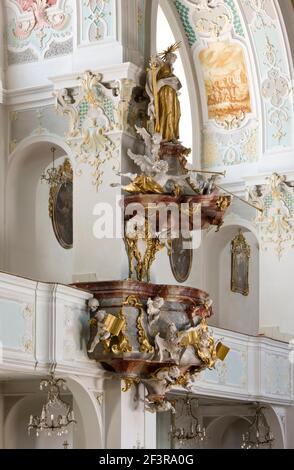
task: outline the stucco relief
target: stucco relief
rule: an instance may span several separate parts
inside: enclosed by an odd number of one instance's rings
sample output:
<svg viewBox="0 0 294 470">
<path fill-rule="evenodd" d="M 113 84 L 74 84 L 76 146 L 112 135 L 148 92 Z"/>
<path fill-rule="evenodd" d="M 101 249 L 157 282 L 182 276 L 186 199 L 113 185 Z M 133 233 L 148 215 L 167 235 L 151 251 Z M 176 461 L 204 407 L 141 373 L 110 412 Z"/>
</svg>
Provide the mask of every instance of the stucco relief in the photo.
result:
<svg viewBox="0 0 294 470">
<path fill-rule="evenodd" d="M 21 141 L 32 136 L 52 135 L 63 137 L 66 129 L 66 120 L 56 115 L 54 107 L 55 106 L 51 105 L 42 107 L 16 111 L 12 111 L 9 115 L 10 134 L 9 150 L 11 154 L 14 151 Z"/>
<path fill-rule="evenodd" d="M 198 33 L 210 37 L 218 37 L 222 34 L 224 34 L 232 29 L 232 16 L 230 11 L 226 4 L 221 0 L 187 0 L 187 4 L 188 3 L 194 6 L 192 13 L 192 21 Z"/>
<path fill-rule="evenodd" d="M 111 162 L 114 170 L 119 171 L 118 154 L 118 144 L 112 136 L 114 131 L 121 131 L 134 132 L 134 125 L 142 126 L 146 115 L 146 102 L 141 98 L 142 92 L 141 87 L 136 87 L 134 82 L 130 80 L 123 80 L 104 84 L 102 75 L 87 71 L 79 80 L 80 85 L 71 89 L 63 89 L 55 92 L 57 114 L 68 117 L 68 130 L 66 134 L 67 142 L 73 150 L 78 165 L 89 164 L 93 169 L 93 183 L 98 191 L 103 181 L 104 165 Z M 78 172 L 83 171 L 78 167 Z"/>
<path fill-rule="evenodd" d="M 87 315 L 85 315 L 84 311 L 75 307 L 74 305 L 64 305 L 64 317 L 63 340 L 63 359 L 66 361 L 79 361 L 83 362 L 88 361 L 86 350 L 85 338 L 87 337 Z"/>
<path fill-rule="evenodd" d="M 271 7 L 271 3 L 267 0 L 245 0 L 245 6 L 247 6 L 251 16 L 251 23 L 254 30 L 261 30 L 265 28 L 275 27 L 275 23 L 274 23 L 272 15 L 273 15 L 273 11 Z"/>
<path fill-rule="evenodd" d="M 265 372 L 264 376 L 265 380 L 265 390 L 266 394 L 271 395 L 279 395 L 287 397 L 291 396 L 291 385 L 290 381 L 291 375 L 290 371 L 291 365 L 287 357 L 283 357 L 275 354 L 267 354 L 265 361 Z"/>
<path fill-rule="evenodd" d="M 114 0 L 81 0 L 81 7 L 80 5 L 81 13 L 80 15 L 81 19 L 81 33 L 80 42 L 85 44 L 90 43 L 98 42 L 114 36 L 115 20 L 115 4 Z"/>
<path fill-rule="evenodd" d="M 286 101 L 289 95 L 291 86 L 290 78 L 282 74 L 280 68 L 278 52 L 276 48 L 267 36 L 266 40 L 265 63 L 268 68 L 267 77 L 262 84 L 262 94 L 265 100 L 271 102 L 268 111 L 269 120 L 274 128 L 273 138 L 280 144 L 282 140 L 286 135 L 286 131 L 283 125 L 288 122 L 290 117 L 290 111 Z"/>
<path fill-rule="evenodd" d="M 34 344 L 33 339 L 34 317 L 35 309 L 33 305 L 29 304 L 23 308 L 23 317 L 25 321 L 25 327 L 23 335 L 21 339 L 21 343 L 23 352 L 27 354 L 32 354 L 33 352 Z"/>
<path fill-rule="evenodd" d="M 280 260 L 286 248 L 293 246 L 294 236 L 294 196 L 292 184 L 286 182 L 286 177 L 275 173 L 266 178 L 264 185 L 249 187 L 248 190 L 249 201 L 261 208 L 264 212 L 258 212 L 254 222 L 260 230 L 261 247 L 266 250 L 273 247 Z"/>
<path fill-rule="evenodd" d="M 203 131 L 202 163 L 205 168 L 235 165 L 256 161 L 258 157 L 259 140 L 256 111 L 255 97 L 250 86 L 251 72 L 248 68 L 248 62 L 244 38 L 247 39 L 243 25 L 243 19 L 237 3 L 230 0 L 175 0 L 175 6 L 184 26 L 193 55 L 195 68 L 199 78 L 200 96 L 204 97 L 202 104 L 204 120 Z"/>
<path fill-rule="evenodd" d="M 204 167 L 223 166 L 228 166 L 237 165 L 243 163 L 250 163 L 258 160 L 259 139 L 258 126 L 258 122 L 256 121 L 246 128 L 234 132 L 229 134 L 219 134 L 209 129 L 205 128 L 203 132 L 203 148 L 202 161 Z"/>
<path fill-rule="evenodd" d="M 206 168 L 220 166 L 235 165 L 257 161 L 261 155 L 262 147 L 267 151 L 278 146 L 291 147 L 291 127 L 293 116 L 289 68 L 288 60 L 284 51 L 286 51 L 277 3 L 271 0 L 174 0 L 175 9 L 183 25 L 193 57 L 202 99 L 204 143 L 202 155 L 203 164 Z M 232 103 L 234 108 L 234 99 L 223 99 L 224 96 L 230 97 L 235 90 L 235 86 L 210 86 L 208 82 L 209 71 L 215 78 L 215 66 L 209 67 L 200 55 L 205 49 L 215 62 L 215 51 L 212 47 L 218 37 L 217 48 L 225 40 L 230 47 L 237 45 L 243 50 L 244 62 L 239 69 L 241 80 L 237 80 L 236 90 L 244 89 L 247 81 L 248 87 L 246 94 L 247 105 L 241 108 L 245 115 L 242 120 L 242 112 L 228 123 L 222 118 L 223 130 L 219 132 L 219 116 L 215 113 L 216 103 Z M 256 93 L 250 83 L 255 83 L 258 76 L 260 80 L 260 94 Z M 264 110 L 264 126 L 262 126 L 261 117 L 258 113 L 259 101 Z M 242 140 L 242 150 L 238 144 L 240 136 Z M 248 64 L 257 64 L 255 71 Z M 238 142 L 234 149 L 232 142 Z M 248 76 L 244 81 L 244 73 Z M 215 96 L 215 88 L 219 96 Z M 244 28 L 246 23 L 250 28 Z"/>
<path fill-rule="evenodd" d="M 220 361 L 215 365 L 214 369 L 205 371 L 201 373 L 199 379 L 206 383 L 212 383 L 228 387 L 237 388 L 247 388 L 247 352 L 239 350 L 231 349 L 229 353 L 225 362 Z"/>
<path fill-rule="evenodd" d="M 264 137 L 265 143 L 264 147 L 266 152 L 277 147 L 290 147 L 292 143 L 291 127 L 292 127 L 293 114 L 290 66 L 286 51 L 288 51 L 284 40 L 283 31 L 284 27 L 280 20 L 279 11 L 279 5 L 275 2 L 271 0 L 247 0 L 244 3 L 244 16 L 249 26 L 250 38 L 255 50 L 254 52 L 258 63 L 257 70 L 261 83 L 261 97 L 265 115 L 264 126 L 265 130 Z"/>
<path fill-rule="evenodd" d="M 7 38 L 9 55 L 14 63 L 22 63 L 36 60 L 44 57 L 52 42 L 60 44 L 68 40 L 72 35 L 72 10 L 70 0 L 5 0 L 8 13 L 8 17 Z M 56 49 L 55 56 L 61 55 L 69 52 Z M 27 55 L 22 54 L 25 50 Z M 27 54 L 30 50 L 31 55 Z"/>
</svg>

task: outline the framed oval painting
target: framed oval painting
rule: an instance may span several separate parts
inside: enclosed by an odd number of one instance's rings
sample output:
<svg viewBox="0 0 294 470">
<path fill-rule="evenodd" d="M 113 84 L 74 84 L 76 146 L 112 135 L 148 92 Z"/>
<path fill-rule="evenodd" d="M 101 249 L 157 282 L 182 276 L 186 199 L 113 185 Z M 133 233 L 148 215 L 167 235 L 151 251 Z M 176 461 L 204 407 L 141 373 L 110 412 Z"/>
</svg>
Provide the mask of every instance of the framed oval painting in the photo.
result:
<svg viewBox="0 0 294 470">
<path fill-rule="evenodd" d="M 53 201 L 52 208 L 52 223 L 54 232 L 57 239 L 59 243 L 63 248 L 67 249 L 71 249 L 73 246 L 73 185 L 71 181 L 63 183 L 56 189 L 55 194 Z"/>
<path fill-rule="evenodd" d="M 53 229 L 57 240 L 64 249 L 71 249 L 73 246 L 73 186 L 72 169 L 68 158 L 59 168 L 59 173 L 61 177 L 61 183 L 56 185 L 52 185 L 50 189 L 50 197 L 49 208 Z"/>
<path fill-rule="evenodd" d="M 186 282 L 190 275 L 192 267 L 193 257 L 193 251 L 191 248 L 191 240 L 184 240 L 181 234 L 180 237 L 171 241 L 170 250 L 170 263 L 173 274 L 177 282 L 182 283 Z"/>
</svg>

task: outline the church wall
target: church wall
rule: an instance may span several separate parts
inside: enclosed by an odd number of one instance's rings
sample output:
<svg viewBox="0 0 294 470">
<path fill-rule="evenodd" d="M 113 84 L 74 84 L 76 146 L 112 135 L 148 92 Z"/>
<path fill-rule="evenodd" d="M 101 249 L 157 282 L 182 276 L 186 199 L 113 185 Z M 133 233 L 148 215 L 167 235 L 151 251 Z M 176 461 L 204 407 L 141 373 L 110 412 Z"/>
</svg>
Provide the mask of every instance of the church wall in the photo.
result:
<svg viewBox="0 0 294 470">
<path fill-rule="evenodd" d="M 93 169 L 89 164 L 84 166 L 81 174 L 74 172 L 74 249 L 66 252 L 56 242 L 48 213 L 48 187 L 39 181 L 42 171 L 50 166 L 50 146 L 59 142 L 59 158 L 68 153 L 75 167 L 76 156 L 65 135 L 68 131 L 68 118 L 55 115 L 52 91 L 76 83 L 76 77 L 86 69 L 101 71 L 113 81 L 124 73 L 113 65 L 129 60 L 142 67 L 145 52 L 149 47 L 149 34 L 142 17 L 149 7 L 141 0 L 127 0 L 103 2 L 107 18 L 99 17 L 95 25 L 91 19 L 91 6 L 81 8 L 76 1 L 58 2 L 69 17 L 64 34 L 56 38 L 54 30 L 48 31 L 42 45 L 35 29 L 24 42 L 12 38 L 14 19 L 22 16 L 13 1 L 7 0 L 10 39 L 6 67 L 6 77 L 2 73 L 6 108 L 0 104 L 0 247 L 0 268 L 17 274 L 47 281 L 69 283 L 73 281 L 127 279 L 127 257 L 122 239 L 97 240 L 93 234 L 94 224 L 100 214 L 94 211 L 96 203 L 105 202 L 113 207 L 121 190 L 110 188 L 110 184 L 118 181 L 110 162 L 105 165 L 103 183 L 98 192 L 93 184 Z M 239 182 L 240 195 L 244 196 L 244 176 L 277 170 L 286 172 L 293 167 L 293 115 L 290 85 L 293 68 L 286 49 L 281 26 L 278 22 L 278 10 L 272 5 L 257 17 L 250 5 L 243 9 L 242 2 L 224 1 L 231 20 L 221 39 L 242 47 L 253 107 L 239 127 L 227 131 L 209 119 L 199 53 L 214 41 L 210 34 L 201 36 L 195 24 L 199 18 L 194 2 L 187 0 L 161 1 L 171 19 L 175 13 L 176 32 L 188 35 L 182 55 L 189 70 L 188 81 L 193 87 L 193 120 L 196 130 L 194 163 L 200 163 L 201 153 L 203 168 L 229 169 L 225 187 L 232 188 L 234 183 Z M 288 247 L 280 262 L 271 246 L 266 252 L 258 247 L 258 229 L 250 230 L 256 212 L 250 209 L 245 218 L 248 224 L 242 225 L 243 210 L 235 206 L 218 234 L 203 233 L 200 247 L 195 249 L 192 272 L 185 284 L 207 290 L 214 301 L 215 316 L 210 319 L 210 325 L 251 335 L 278 327 L 280 331 L 294 337 L 294 325 L 291 305 L 293 249 Z M 74 393 L 74 405 L 79 422 L 89 418 L 97 411 L 97 420 L 87 434 L 81 425 L 72 442 L 75 448 L 156 447 L 156 416 L 144 412 L 142 402 L 134 404 L 132 392 L 122 395 L 121 384 L 110 381 L 96 387 L 85 380 L 85 387 L 89 392 L 89 403 L 83 393 Z M 227 399 L 233 397 L 249 400 L 253 381 L 259 382 L 259 372 L 255 368 L 257 344 L 247 353 L 246 338 L 236 337 L 232 342 L 232 352 L 227 371 L 221 367 L 203 380 L 203 394 L 223 394 Z M 247 298 L 230 292 L 230 242 L 239 227 L 243 227 L 252 249 L 250 276 L 250 294 Z M 82 373 L 85 352 L 78 349 L 79 335 L 77 330 L 73 341 L 73 329 L 77 329 L 75 311 L 61 305 L 58 327 L 60 337 L 58 361 L 63 362 L 62 373 L 67 373 L 71 363 L 78 355 L 78 375 Z M 277 375 L 277 370 L 283 370 L 290 376 L 287 354 L 283 348 L 282 359 L 277 353 L 270 355 L 272 345 L 266 345 L 262 353 L 262 359 L 266 365 L 262 380 L 265 396 L 278 401 L 282 392 L 289 403 L 291 391 L 288 382 L 284 384 L 285 390 L 280 391 L 281 375 Z M 275 50 L 283 51 L 279 73 L 286 82 L 286 91 L 280 106 L 272 105 L 272 96 L 263 96 L 255 90 L 267 81 L 274 64 L 262 65 L 267 51 L 266 32 Z M 24 433 L 15 434 L 16 427 L 26 425 L 28 409 L 38 412 L 41 403 L 28 400 L 22 408 L 15 408 L 15 415 L 7 425 L 8 444 L 3 442 L 4 431 L 3 418 L 9 407 L 9 401 L 0 397 L 0 446 L 29 446 L 30 442 Z M 162 250 L 151 270 L 151 282 L 175 285 L 167 252 Z M 124 165 L 127 148 L 139 148 L 134 136 L 117 128 L 112 134 L 117 143 L 115 154 Z M 239 420 L 228 424 L 221 442 L 214 442 L 221 447 L 238 447 L 236 435 L 243 429 L 244 423 Z M 284 418 L 287 424 L 287 446 L 294 448 L 293 409 L 285 407 Z M 288 110 L 282 127 L 270 118 L 272 111 L 282 112 L 285 106 Z M 251 382 L 244 383 L 243 371 L 248 371 L 248 363 L 252 367 Z M 57 443 L 46 441 L 35 446 L 53 446 Z M 265 30 L 258 28 L 259 19 L 266 22 Z M 9 110 L 10 132 L 5 126 Z M 95 364 L 86 373 L 96 374 Z M 7 156 L 9 152 L 11 162 L 7 173 Z M 124 78 L 134 78 L 134 74 L 125 73 Z M 239 374 L 232 366 L 241 364 Z M 48 79 L 58 76 L 53 85 Z M 267 382 L 266 374 L 271 375 L 271 383 Z M 5 201 L 5 178 L 8 183 Z M 98 403 L 103 393 L 102 404 Z"/>
<path fill-rule="evenodd" d="M 7 248 L 5 269 L 9 272 L 35 279 L 50 281 L 58 280 L 60 282 L 67 284 L 72 282 L 73 262 L 73 250 L 66 250 L 60 246 L 54 234 L 52 223 L 49 214 L 49 186 L 40 181 L 40 176 L 47 167 L 51 165 L 51 148 L 54 143 L 44 142 L 29 146 L 20 151 L 15 153 L 11 161 L 7 181 L 7 194 L 6 217 L 7 225 L 6 234 Z M 64 161 L 57 158 L 56 165 Z M 59 155 L 62 155 L 62 149 L 59 148 Z"/>
</svg>

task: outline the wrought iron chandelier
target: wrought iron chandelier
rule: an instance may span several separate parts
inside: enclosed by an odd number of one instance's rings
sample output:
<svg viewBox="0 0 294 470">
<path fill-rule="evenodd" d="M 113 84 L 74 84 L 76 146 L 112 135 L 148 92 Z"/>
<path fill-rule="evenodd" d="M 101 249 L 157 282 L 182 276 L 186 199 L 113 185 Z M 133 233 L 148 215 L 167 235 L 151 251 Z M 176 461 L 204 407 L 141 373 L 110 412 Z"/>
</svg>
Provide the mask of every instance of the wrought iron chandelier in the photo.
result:
<svg viewBox="0 0 294 470">
<path fill-rule="evenodd" d="M 46 183 L 52 187 L 53 186 L 59 186 L 59 185 L 68 183 L 69 179 L 69 174 L 64 167 L 65 166 L 61 166 L 56 168 L 55 165 L 55 158 L 56 148 L 52 146 L 51 150 L 52 154 L 52 167 L 48 168 L 41 176 L 41 181 Z M 69 170 L 70 172 L 71 168 L 69 165 Z"/>
<path fill-rule="evenodd" d="M 41 416 L 35 416 L 31 415 L 28 426 L 28 434 L 30 435 L 31 431 L 35 431 L 37 437 L 42 433 L 47 433 L 48 437 L 55 433 L 59 436 L 68 433 L 68 427 L 73 424 L 76 424 L 74 413 L 69 404 L 62 400 L 60 395 L 61 391 L 61 387 L 66 391 L 66 381 L 63 379 L 55 379 L 54 373 L 51 373 L 48 379 L 43 379 L 40 384 L 40 390 L 47 390 L 47 400 L 42 409 Z"/>
<path fill-rule="evenodd" d="M 176 427 L 176 416 L 174 412 L 172 415 L 172 421 L 170 433 L 171 440 L 178 440 L 181 445 L 186 442 L 193 440 L 200 443 L 204 442 L 206 438 L 206 428 L 199 423 L 198 417 L 194 414 L 193 409 L 193 402 L 196 402 L 196 406 L 199 406 L 197 398 L 189 398 L 183 399 L 179 399 L 172 403 L 176 404 L 181 401 L 183 402 L 181 411 L 180 416 L 188 418 L 188 428 L 184 427 Z"/>
<path fill-rule="evenodd" d="M 241 449 L 264 449 L 266 448 L 271 449 L 274 441 L 274 436 L 271 431 L 263 412 L 265 408 L 260 406 L 257 406 L 255 415 L 253 420 L 249 427 L 248 431 L 242 437 L 242 442 Z"/>
</svg>

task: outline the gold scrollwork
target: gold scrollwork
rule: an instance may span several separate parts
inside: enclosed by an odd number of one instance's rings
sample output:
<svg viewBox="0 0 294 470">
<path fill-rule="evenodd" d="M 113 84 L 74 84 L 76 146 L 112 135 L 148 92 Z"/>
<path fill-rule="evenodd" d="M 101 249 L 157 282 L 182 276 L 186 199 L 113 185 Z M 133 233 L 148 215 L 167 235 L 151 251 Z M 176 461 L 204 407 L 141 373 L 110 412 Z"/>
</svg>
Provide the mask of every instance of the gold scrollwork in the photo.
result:
<svg viewBox="0 0 294 470">
<path fill-rule="evenodd" d="M 229 196 L 220 196 L 218 200 L 216 202 L 216 208 L 219 210 L 224 211 L 230 206 L 231 202 L 231 200 Z"/>
<path fill-rule="evenodd" d="M 121 330 L 119 334 L 115 340 L 115 344 L 112 345 L 111 350 L 114 354 L 118 355 L 122 353 L 128 353 L 132 352 L 133 349 L 126 334 L 127 321 L 123 311 L 124 303 L 122 306 L 118 315 L 118 319 L 122 321 L 122 326 Z"/>
<path fill-rule="evenodd" d="M 154 347 L 150 345 L 145 329 L 143 325 L 144 311 L 143 309 L 140 309 L 140 313 L 137 320 L 138 335 L 138 339 L 140 346 L 140 352 L 145 353 L 150 353 L 150 354 L 154 353 Z"/>
<path fill-rule="evenodd" d="M 159 238 L 154 238 L 151 233 L 148 225 L 148 221 L 146 219 L 145 224 L 145 235 L 144 240 L 143 238 L 136 235 L 129 237 L 125 234 L 125 242 L 128 256 L 129 264 L 129 277 L 131 278 L 136 269 L 136 274 L 137 280 L 142 281 L 147 280 L 147 282 L 150 282 L 150 270 L 152 265 L 156 258 L 156 254 L 164 248 L 165 244 L 160 241 Z M 145 241 L 146 247 L 145 252 L 143 258 L 138 247 L 138 243 L 139 239 L 142 239 Z M 135 269 L 134 266 L 135 262 L 137 263 Z"/>
<path fill-rule="evenodd" d="M 59 166 L 58 171 L 58 176 L 61 182 L 62 181 L 68 181 L 69 183 L 73 181 L 73 171 L 70 160 L 66 158 L 63 163 L 63 164 Z M 50 186 L 49 205 L 49 215 L 51 219 L 53 219 L 54 213 L 54 207 L 56 196 L 58 192 L 59 188 L 59 184 L 53 184 Z"/>
<path fill-rule="evenodd" d="M 139 299 L 135 296 L 129 296 L 123 304 L 125 306 L 132 306 L 138 309 L 139 311 L 139 315 L 137 319 L 138 339 L 140 346 L 140 352 L 145 353 L 150 353 L 150 354 L 154 353 L 154 349 L 150 344 L 144 326 L 143 322 L 144 316 L 144 311 L 143 306 Z"/>
<path fill-rule="evenodd" d="M 190 332 L 182 339 L 181 344 L 182 346 L 186 347 L 190 345 L 194 347 L 196 353 L 201 360 L 208 368 L 212 368 L 215 364 L 216 360 L 218 359 L 217 354 L 216 348 L 215 341 L 213 337 L 209 332 L 207 323 L 205 319 L 202 319 L 197 329 Z"/>
<path fill-rule="evenodd" d="M 125 384 L 123 388 L 122 387 L 122 392 L 126 393 L 127 392 L 134 386 L 140 383 L 140 379 L 136 377 L 124 377 L 123 380 Z"/>
</svg>

